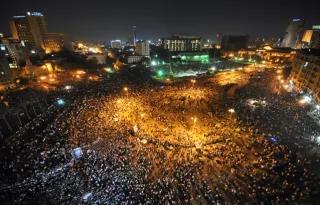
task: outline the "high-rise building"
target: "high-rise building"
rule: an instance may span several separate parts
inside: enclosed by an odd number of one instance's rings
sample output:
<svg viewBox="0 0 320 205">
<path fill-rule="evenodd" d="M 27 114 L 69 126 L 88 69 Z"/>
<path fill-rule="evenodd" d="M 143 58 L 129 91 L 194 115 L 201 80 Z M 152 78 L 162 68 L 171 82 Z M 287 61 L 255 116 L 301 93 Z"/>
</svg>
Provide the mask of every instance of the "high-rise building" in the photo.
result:
<svg viewBox="0 0 320 205">
<path fill-rule="evenodd" d="M 122 44 L 121 40 L 111 40 L 111 48 L 120 49 L 122 48 Z"/>
<path fill-rule="evenodd" d="M 240 51 L 238 50 L 243 49 L 247 48 L 248 40 L 248 36 L 246 35 L 224 35 L 222 38 L 221 45 L 221 49 L 225 51 Z"/>
<path fill-rule="evenodd" d="M 320 69 L 319 64 L 320 66 L 320 50 L 318 49 L 302 49 L 297 52 L 297 56 L 292 64 L 292 69 L 290 75 L 290 77 L 292 81 L 296 87 L 305 91 L 312 91 L 312 92 L 317 99 L 318 100 L 320 100 Z"/>
<path fill-rule="evenodd" d="M 286 30 L 282 43 L 281 47 L 286 47 L 296 49 L 298 45 L 300 40 L 303 33 L 304 25 L 304 20 L 300 19 L 294 19 L 292 20 L 291 20 Z"/>
<path fill-rule="evenodd" d="M 0 82 L 5 82 L 9 80 L 11 76 L 11 75 L 8 59 L 6 55 L 5 54 L 5 48 L 1 46 L 0 49 Z"/>
<path fill-rule="evenodd" d="M 16 39 L 5 37 L 0 38 L 0 44 L 1 50 L 5 52 L 5 54 L 8 58 L 9 66 L 11 68 L 18 68 L 27 64 L 28 65 L 32 64 L 31 63 L 29 58 L 28 51 L 26 51 L 26 49 L 23 43 L 20 41 Z"/>
<path fill-rule="evenodd" d="M 150 56 L 150 46 L 148 41 L 137 41 L 136 44 L 135 50 L 138 55 L 145 56 Z"/>
<path fill-rule="evenodd" d="M 174 36 L 167 38 L 162 39 L 162 44 L 164 47 L 166 49 L 172 52 L 178 52 L 195 51 L 199 51 L 202 49 L 201 38 L 199 37 L 194 36 L 190 36 L 174 35 Z"/>
<path fill-rule="evenodd" d="M 44 34 L 48 33 L 47 28 L 47 24 L 45 18 L 43 14 L 39 12 L 27 12 L 26 15 L 20 16 L 14 16 L 10 22 L 10 27 L 12 35 L 13 38 L 18 39 L 21 41 L 23 41 L 26 46 L 29 50 L 40 50 L 43 48 L 44 44 L 44 39 L 43 41 Z"/>
<path fill-rule="evenodd" d="M 300 44 L 299 43 L 298 48 L 303 48 L 301 49 L 308 48 L 315 48 L 320 49 L 320 25 L 315 25 L 311 28 L 313 29 L 305 30 L 302 36 L 302 38 Z"/>
<path fill-rule="evenodd" d="M 219 34 L 216 34 L 215 43 L 215 47 L 218 49 L 222 48 L 221 47 L 222 38 L 222 34 L 221 33 L 217 33 Z"/>
<path fill-rule="evenodd" d="M 137 37 L 136 34 L 136 26 L 133 26 L 132 29 L 132 42 L 133 40 L 132 45 L 135 46 L 136 46 Z"/>
<path fill-rule="evenodd" d="M 71 51 L 72 49 L 72 45 L 71 43 L 64 34 L 58 33 L 45 33 L 43 37 L 43 48 L 45 51 L 45 53 L 49 53 L 58 52 L 64 49 L 67 50 Z"/>
</svg>

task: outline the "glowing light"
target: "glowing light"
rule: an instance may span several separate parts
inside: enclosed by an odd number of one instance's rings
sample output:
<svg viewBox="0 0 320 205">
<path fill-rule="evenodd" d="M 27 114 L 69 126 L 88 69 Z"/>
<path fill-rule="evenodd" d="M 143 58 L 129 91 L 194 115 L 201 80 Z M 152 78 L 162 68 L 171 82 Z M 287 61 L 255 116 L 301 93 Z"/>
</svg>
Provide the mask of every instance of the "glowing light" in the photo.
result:
<svg viewBox="0 0 320 205">
<path fill-rule="evenodd" d="M 268 45 L 263 47 L 265 50 L 272 50 L 272 47 Z"/>
<path fill-rule="evenodd" d="M 213 72 L 217 70 L 215 66 L 213 66 L 208 69 Z"/>
<path fill-rule="evenodd" d="M 48 78 L 45 76 L 40 76 L 40 80 L 46 80 Z"/>
<path fill-rule="evenodd" d="M 275 144 L 275 143 L 279 142 L 278 141 L 277 137 L 273 136 L 269 138 L 271 142 Z"/>
<path fill-rule="evenodd" d="M 124 87 L 123 90 L 126 92 L 128 92 L 128 87 Z"/>
<path fill-rule="evenodd" d="M 137 133 L 138 131 L 138 126 L 136 125 L 134 125 L 133 129 L 134 133 Z"/>
<path fill-rule="evenodd" d="M 299 103 L 302 104 L 310 104 L 312 100 L 312 97 L 308 95 L 304 95 L 302 98 L 302 99 L 299 100 Z"/>
<path fill-rule="evenodd" d="M 148 141 L 146 139 L 142 139 L 141 142 L 142 144 L 146 144 Z"/>
<path fill-rule="evenodd" d="M 113 72 L 112 71 L 111 68 L 104 68 L 105 71 L 109 73 Z"/>
<path fill-rule="evenodd" d="M 65 101 L 62 99 L 58 99 L 57 102 L 57 104 L 61 106 L 65 105 Z"/>
<path fill-rule="evenodd" d="M 191 117 L 192 122 L 195 123 L 199 120 L 198 119 L 197 117 Z"/>
<path fill-rule="evenodd" d="M 84 44 L 82 43 L 78 43 L 78 48 L 82 49 L 84 46 Z"/>
<path fill-rule="evenodd" d="M 63 88 L 66 90 L 69 90 L 73 88 L 71 87 L 73 86 L 67 85 Z"/>
<path fill-rule="evenodd" d="M 165 74 L 164 73 L 162 70 L 158 70 L 157 73 L 158 76 L 161 77 Z"/>
<path fill-rule="evenodd" d="M 73 149 L 71 153 L 72 157 L 77 160 L 81 159 L 83 155 L 83 152 L 81 148 L 79 147 L 74 149 Z"/>
<path fill-rule="evenodd" d="M 235 109 L 231 108 L 227 110 L 229 111 L 227 112 L 231 113 L 235 113 Z"/>
<path fill-rule="evenodd" d="M 155 61 L 151 61 L 151 65 L 154 66 L 158 65 L 157 64 L 157 62 Z"/>
<path fill-rule="evenodd" d="M 191 79 L 191 83 L 194 84 L 196 83 L 196 80 L 195 79 Z"/>
<path fill-rule="evenodd" d="M 75 72 L 77 73 L 75 74 L 82 75 L 86 73 L 87 72 L 80 70 L 79 70 Z"/>
</svg>

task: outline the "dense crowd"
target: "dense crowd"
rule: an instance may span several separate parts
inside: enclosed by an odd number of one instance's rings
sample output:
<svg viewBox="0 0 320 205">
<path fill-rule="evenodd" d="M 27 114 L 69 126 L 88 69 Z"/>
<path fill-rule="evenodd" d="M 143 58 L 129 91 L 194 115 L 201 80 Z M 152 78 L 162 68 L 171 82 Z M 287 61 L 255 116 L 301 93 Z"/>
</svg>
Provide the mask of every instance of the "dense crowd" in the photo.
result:
<svg viewBox="0 0 320 205">
<path fill-rule="evenodd" d="M 307 117 L 305 109 L 294 104 L 294 97 L 286 93 L 279 95 L 273 92 L 269 86 L 272 76 L 269 72 L 259 73 L 267 79 L 263 81 L 252 77 L 255 72 L 246 73 L 241 71 L 227 71 L 233 74 L 219 75 L 212 78 L 202 78 L 195 81 L 186 80 L 168 85 L 130 85 L 120 81 L 99 84 L 93 88 L 78 88 L 70 99 L 70 105 L 65 107 L 53 106 L 41 117 L 30 124 L 28 129 L 22 129 L 1 148 L 2 161 L 0 165 L 6 171 L 1 176 L 1 191 L 0 198 L 17 204 L 21 203 L 53 201 L 57 203 L 74 204 L 84 203 L 95 204 L 229 204 L 281 204 L 296 201 L 313 193 L 317 182 L 312 180 L 313 174 L 307 169 L 309 161 L 307 157 L 294 152 L 302 146 L 294 146 L 302 140 L 309 146 L 318 147 L 305 136 L 320 134 L 320 129 Z M 266 106 L 249 109 L 247 102 L 251 98 L 263 99 L 267 102 Z M 237 80 L 232 79 L 227 83 L 228 79 L 236 76 Z M 295 120 L 287 120 L 294 116 Z M 229 112 L 231 107 L 235 112 Z M 242 76 L 246 77 L 244 82 Z"/>
</svg>

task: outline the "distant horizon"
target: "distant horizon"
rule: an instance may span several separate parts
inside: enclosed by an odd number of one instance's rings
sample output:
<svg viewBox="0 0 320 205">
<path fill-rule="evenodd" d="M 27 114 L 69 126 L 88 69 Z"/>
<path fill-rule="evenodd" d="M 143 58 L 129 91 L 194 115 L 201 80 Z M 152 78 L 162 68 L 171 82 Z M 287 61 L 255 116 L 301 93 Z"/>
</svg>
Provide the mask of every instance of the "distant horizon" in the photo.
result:
<svg viewBox="0 0 320 205">
<path fill-rule="evenodd" d="M 304 19 L 306 23 L 305 29 L 307 29 L 316 24 L 320 24 L 319 7 L 317 1 L 313 0 L 305 0 L 303 5 L 311 5 L 301 8 L 300 1 L 295 0 L 291 1 L 287 0 L 283 0 L 280 2 L 262 2 L 260 4 L 252 0 L 214 2 L 207 0 L 202 0 L 198 1 L 194 4 L 181 1 L 176 1 L 172 2 L 168 0 L 161 1 L 154 3 L 144 0 L 139 0 L 136 2 L 125 0 L 121 2 L 107 2 L 95 0 L 89 2 L 72 0 L 66 1 L 57 0 L 53 2 L 47 2 L 36 0 L 25 1 L 17 0 L 18 1 L 6 3 L 6 7 L 0 15 L 0 32 L 6 36 L 10 35 L 9 20 L 14 16 L 23 15 L 28 11 L 34 11 L 43 13 L 47 20 L 49 32 L 59 33 L 63 33 L 75 40 L 81 40 L 93 42 L 108 42 L 114 39 L 126 40 L 130 34 L 132 25 L 137 25 L 137 39 L 154 40 L 174 34 L 184 34 L 200 36 L 205 39 L 209 39 L 214 40 L 217 33 L 225 35 L 247 35 L 252 39 L 257 37 L 270 38 L 282 38 L 286 28 L 291 19 L 297 18 Z"/>
</svg>

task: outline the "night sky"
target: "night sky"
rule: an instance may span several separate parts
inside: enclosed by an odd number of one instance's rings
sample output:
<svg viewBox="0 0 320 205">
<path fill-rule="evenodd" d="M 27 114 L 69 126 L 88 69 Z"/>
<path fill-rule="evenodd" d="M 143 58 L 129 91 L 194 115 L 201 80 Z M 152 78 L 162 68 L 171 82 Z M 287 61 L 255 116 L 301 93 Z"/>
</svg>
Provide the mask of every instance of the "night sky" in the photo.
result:
<svg viewBox="0 0 320 205">
<path fill-rule="evenodd" d="M 38 11 L 43 12 L 47 19 L 50 32 L 61 32 L 69 35 L 72 39 L 98 41 L 107 41 L 111 39 L 119 38 L 123 40 L 127 40 L 132 25 L 136 25 L 138 38 L 151 39 L 155 39 L 177 33 L 203 36 L 201 37 L 214 39 L 215 34 L 219 32 L 225 34 L 249 34 L 250 36 L 281 37 L 288 23 L 291 18 L 302 18 L 306 20 L 306 26 L 309 27 L 314 24 L 320 24 L 320 5 L 319 0 L 222 0 L 160 0 L 156 1 L 148 0 L 115 0 L 111 1 L 107 0 L 9 0 L 1 4 L 0 21 L 0 32 L 9 34 L 8 20 L 14 15 L 22 15 L 27 11 Z"/>
</svg>

